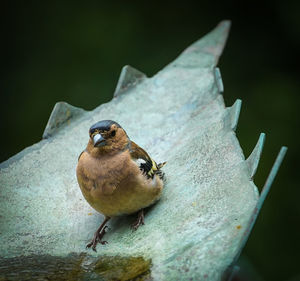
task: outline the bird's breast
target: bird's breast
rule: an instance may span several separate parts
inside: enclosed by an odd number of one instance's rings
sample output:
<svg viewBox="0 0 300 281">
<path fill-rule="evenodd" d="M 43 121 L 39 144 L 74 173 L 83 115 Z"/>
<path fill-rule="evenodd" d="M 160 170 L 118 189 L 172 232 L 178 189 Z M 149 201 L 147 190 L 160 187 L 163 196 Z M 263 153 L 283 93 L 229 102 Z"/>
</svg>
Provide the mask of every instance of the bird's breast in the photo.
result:
<svg viewBox="0 0 300 281">
<path fill-rule="evenodd" d="M 125 152 L 112 157 L 95 159 L 86 153 L 81 157 L 77 167 L 77 178 L 82 192 L 85 198 L 94 209 L 108 216 L 121 215 L 119 214 L 131 213 L 151 204 L 159 198 L 162 188 L 162 182 L 158 177 L 154 180 L 150 180 L 142 174 L 138 166 L 131 158 L 129 153 Z"/>
<path fill-rule="evenodd" d="M 88 153 L 84 153 L 80 159 L 78 163 L 77 170 L 77 176 L 84 181 L 94 181 L 94 185 L 98 186 L 107 182 L 119 182 L 122 178 L 126 177 L 129 171 L 128 170 L 129 155 L 126 155 L 126 153 L 121 153 L 113 156 L 107 157 L 106 156 L 99 158 L 92 157 Z M 87 187 L 90 189 L 90 186 Z"/>
</svg>

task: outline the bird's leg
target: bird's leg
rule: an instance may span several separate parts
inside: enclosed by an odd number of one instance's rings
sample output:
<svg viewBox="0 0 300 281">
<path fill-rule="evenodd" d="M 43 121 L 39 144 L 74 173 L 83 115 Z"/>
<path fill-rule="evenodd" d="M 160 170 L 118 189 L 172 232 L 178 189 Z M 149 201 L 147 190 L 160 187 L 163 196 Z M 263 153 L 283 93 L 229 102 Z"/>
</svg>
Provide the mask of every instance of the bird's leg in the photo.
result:
<svg viewBox="0 0 300 281">
<path fill-rule="evenodd" d="M 140 225 L 144 225 L 144 211 L 143 209 L 139 211 L 138 216 L 138 217 L 135 223 L 132 224 L 132 228 L 133 230 L 137 230 L 138 229 Z"/>
<path fill-rule="evenodd" d="M 103 236 L 105 235 L 107 226 L 105 225 L 108 221 L 111 218 L 109 217 L 105 217 L 105 219 L 95 233 L 93 238 L 91 242 L 86 245 L 86 248 L 88 248 L 92 247 L 93 250 L 96 251 L 96 246 L 99 242 L 100 243 L 103 245 L 107 243 L 107 241 L 102 241 Z"/>
</svg>

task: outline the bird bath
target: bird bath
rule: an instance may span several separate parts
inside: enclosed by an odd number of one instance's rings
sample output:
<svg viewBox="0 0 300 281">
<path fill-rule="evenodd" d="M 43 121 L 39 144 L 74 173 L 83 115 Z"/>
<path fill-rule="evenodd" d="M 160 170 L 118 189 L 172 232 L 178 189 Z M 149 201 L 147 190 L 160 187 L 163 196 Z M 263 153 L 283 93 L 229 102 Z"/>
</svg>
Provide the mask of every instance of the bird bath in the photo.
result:
<svg viewBox="0 0 300 281">
<path fill-rule="evenodd" d="M 0 238 L 0 280 L 7 278 L 11 280 L 41 278 L 89 280 L 109 280 L 114 279 L 129 280 L 138 276 L 143 280 L 219 280 L 227 274 L 234 265 L 245 243 L 286 150 L 282 149 L 261 195 L 252 180 L 257 168 L 265 137 L 262 133 L 251 155 L 246 160 L 235 134 L 242 101 L 238 100 L 231 107 L 225 108 L 222 94 L 223 86 L 220 71 L 216 66 L 226 41 L 230 25 L 229 21 L 223 21 L 213 31 L 189 47 L 175 60 L 154 76 L 149 78 L 141 72 L 129 66 L 123 67 L 113 100 L 88 112 L 61 102 L 56 104 L 43 135 L 44 139 L 19 153 L 0 165 Z M 92 209 L 82 196 L 76 180 L 75 171 L 78 155 L 86 147 L 89 126 L 102 119 L 115 120 L 123 126 L 131 139 L 146 149 L 157 162 L 168 161 L 164 169 L 167 181 L 161 200 L 147 211 L 144 225 L 134 232 L 129 228 L 135 216 L 122 217 L 111 220 L 106 238 L 108 244 L 104 246 L 98 245 L 97 253 L 84 249 L 103 217 Z"/>
</svg>

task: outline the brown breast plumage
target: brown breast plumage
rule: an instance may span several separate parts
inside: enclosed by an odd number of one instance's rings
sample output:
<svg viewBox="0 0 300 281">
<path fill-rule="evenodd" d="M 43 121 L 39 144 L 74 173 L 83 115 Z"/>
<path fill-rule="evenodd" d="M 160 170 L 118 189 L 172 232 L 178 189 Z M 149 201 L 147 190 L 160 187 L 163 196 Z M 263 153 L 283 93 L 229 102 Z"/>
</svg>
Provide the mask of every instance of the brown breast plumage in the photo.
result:
<svg viewBox="0 0 300 281">
<path fill-rule="evenodd" d="M 163 186 L 162 180 L 156 175 L 151 180 L 142 174 L 137 164 L 131 159 L 129 151 L 124 151 L 111 156 L 104 156 L 100 158 L 92 157 L 88 152 L 84 152 L 79 159 L 77 167 L 77 178 L 82 192 L 85 198 L 94 209 L 103 214 L 109 217 L 133 213 L 154 203 L 160 197 Z"/>
</svg>

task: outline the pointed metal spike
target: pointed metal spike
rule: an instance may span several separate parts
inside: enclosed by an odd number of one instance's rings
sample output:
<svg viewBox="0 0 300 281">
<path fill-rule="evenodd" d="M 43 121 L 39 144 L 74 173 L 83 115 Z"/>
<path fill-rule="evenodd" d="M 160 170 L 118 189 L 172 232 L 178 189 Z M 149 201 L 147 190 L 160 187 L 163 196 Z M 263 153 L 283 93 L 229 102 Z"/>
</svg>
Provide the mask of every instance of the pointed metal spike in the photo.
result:
<svg viewBox="0 0 300 281">
<path fill-rule="evenodd" d="M 261 133 L 257 143 L 255 147 L 250 155 L 246 160 L 246 162 L 249 168 L 250 178 L 252 180 L 256 172 L 260 159 L 264 144 L 265 140 L 265 133 Z"/>
<path fill-rule="evenodd" d="M 260 210 L 266 197 L 269 192 L 269 191 L 277 173 L 284 158 L 287 151 L 287 147 L 283 146 L 280 151 L 273 165 L 269 175 L 263 188 L 261 192 L 259 200 L 257 204 L 258 211 L 259 210 Z"/>
<path fill-rule="evenodd" d="M 54 135 L 62 125 L 66 123 L 85 112 L 83 109 L 75 107 L 65 102 L 57 102 L 54 107 L 52 111 L 48 121 L 42 137 L 44 139 L 48 138 Z"/>
<path fill-rule="evenodd" d="M 209 33 L 191 45 L 186 49 L 181 54 L 174 62 L 170 64 L 171 66 L 178 65 L 183 65 L 187 67 L 202 67 L 213 68 L 217 65 L 220 55 L 221 55 L 227 40 L 231 24 L 231 22 L 227 20 L 221 22 Z"/>
<path fill-rule="evenodd" d="M 237 127 L 239 117 L 241 109 L 242 101 L 243 100 L 237 99 L 233 105 L 231 107 L 227 108 L 228 112 L 228 120 L 230 124 L 229 124 L 232 130 L 235 131 Z"/>
<path fill-rule="evenodd" d="M 230 271 L 227 281 L 231 281 L 236 277 L 237 277 L 238 274 L 240 270 L 240 267 L 236 265 L 231 269 L 231 273 Z"/>
<path fill-rule="evenodd" d="M 215 78 L 217 85 L 218 88 L 220 93 L 223 93 L 224 91 L 224 87 L 221 75 L 220 69 L 217 66 L 214 71 Z"/>
<path fill-rule="evenodd" d="M 283 146 L 280 150 L 276 159 L 268 176 L 257 203 L 255 208 L 254 209 L 251 217 L 249 221 L 248 225 L 245 230 L 243 238 L 240 243 L 239 250 L 235 258 L 234 259 L 232 264 L 235 264 L 239 257 L 247 241 L 250 234 L 255 223 L 259 213 L 266 198 L 266 197 L 270 190 L 272 184 L 279 169 L 282 162 L 287 151 L 287 147 Z"/>
<path fill-rule="evenodd" d="M 127 90 L 129 88 L 134 86 L 139 83 L 148 76 L 145 75 L 145 74 L 134 68 L 128 65 L 127 65 L 122 68 L 122 69 L 119 80 L 116 87 L 114 94 L 114 98 L 115 97 L 119 95 L 123 92 Z"/>
</svg>

